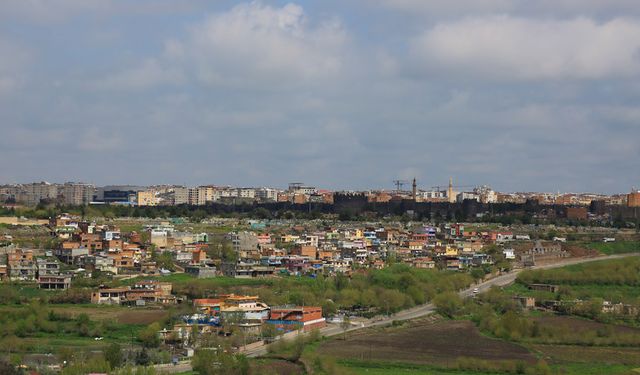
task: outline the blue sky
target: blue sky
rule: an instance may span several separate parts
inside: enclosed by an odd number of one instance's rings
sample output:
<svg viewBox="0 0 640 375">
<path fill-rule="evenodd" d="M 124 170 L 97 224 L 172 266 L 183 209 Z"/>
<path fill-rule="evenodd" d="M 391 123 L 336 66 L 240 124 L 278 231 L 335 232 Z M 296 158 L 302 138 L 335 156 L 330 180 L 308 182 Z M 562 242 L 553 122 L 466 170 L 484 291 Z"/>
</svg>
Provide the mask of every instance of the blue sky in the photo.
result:
<svg viewBox="0 0 640 375">
<path fill-rule="evenodd" d="M 501 191 L 570 191 L 625 192 L 640 182 L 640 9 L 634 0 L 593 1 L 589 0 L 466 0 L 454 1 L 391 0 L 259 1 L 255 2 L 163 0 L 147 1 L 85 0 L 6 0 L 0 3 L 0 183 L 78 180 L 99 184 L 149 184 L 164 183 L 286 186 L 292 180 L 334 189 L 393 188 L 392 180 L 417 177 L 421 188 L 446 184 L 450 175 L 461 184 L 488 184 Z"/>
</svg>

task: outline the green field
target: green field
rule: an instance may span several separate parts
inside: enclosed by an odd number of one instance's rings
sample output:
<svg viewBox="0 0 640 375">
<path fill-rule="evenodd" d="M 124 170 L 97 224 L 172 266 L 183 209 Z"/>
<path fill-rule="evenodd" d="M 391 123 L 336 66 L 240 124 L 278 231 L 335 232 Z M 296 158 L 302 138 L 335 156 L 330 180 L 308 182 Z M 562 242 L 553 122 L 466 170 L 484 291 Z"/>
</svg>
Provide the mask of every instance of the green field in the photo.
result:
<svg viewBox="0 0 640 375">
<path fill-rule="evenodd" d="M 339 365 L 357 374 L 378 375 L 431 375 L 444 374 L 467 375 L 477 375 L 482 374 L 484 375 L 503 374 L 499 372 L 482 372 L 432 366 L 422 365 L 415 365 L 406 363 L 396 362 L 364 361 L 352 360 L 343 360 L 338 362 Z"/>
<path fill-rule="evenodd" d="M 337 362 L 343 367 L 357 374 L 370 375 L 433 375 L 442 374 L 465 375 L 494 375 L 510 373 L 511 372 L 497 372 L 477 370 L 467 370 L 461 369 L 410 364 L 394 362 L 384 362 L 349 360 L 346 360 Z M 629 374 L 638 367 L 617 364 L 579 363 L 569 363 L 558 365 L 550 365 L 549 368 L 552 374 L 575 375 Z M 534 374 L 545 372 L 530 372 Z"/>
<path fill-rule="evenodd" d="M 629 303 L 633 304 L 640 302 L 640 287 L 632 285 L 604 285 L 594 283 L 590 284 L 574 285 L 559 284 L 563 286 L 562 295 L 562 299 L 570 299 L 574 298 L 584 300 L 592 298 L 601 298 L 607 301 Z M 558 295 L 554 293 L 541 291 L 534 291 L 529 289 L 524 285 L 519 283 L 515 283 L 504 288 L 504 291 L 513 295 L 534 297 L 538 300 L 556 300 Z"/>
<path fill-rule="evenodd" d="M 588 243 L 586 246 L 591 249 L 596 250 L 604 254 L 609 255 L 626 253 L 635 252 L 640 252 L 640 241 L 617 241 L 608 243 L 600 242 L 596 242 Z"/>
</svg>

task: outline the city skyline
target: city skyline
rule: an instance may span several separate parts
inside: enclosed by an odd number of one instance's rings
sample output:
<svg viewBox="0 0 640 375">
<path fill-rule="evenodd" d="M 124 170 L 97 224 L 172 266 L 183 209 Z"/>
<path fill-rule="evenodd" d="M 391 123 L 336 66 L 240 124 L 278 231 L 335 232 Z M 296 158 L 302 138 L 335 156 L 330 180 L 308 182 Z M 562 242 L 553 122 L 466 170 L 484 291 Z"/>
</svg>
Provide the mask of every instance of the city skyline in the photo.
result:
<svg viewBox="0 0 640 375">
<path fill-rule="evenodd" d="M 430 185 L 445 184 L 450 176 L 459 176 L 460 185 L 489 184 L 499 191 L 519 191 L 623 193 L 640 184 L 639 88 L 640 10 L 633 1 L 544 1 L 530 4 L 514 1 L 359 1 L 174 1 L 60 0 L 52 10 L 42 2 L 9 0 L 0 4 L 0 172 L 2 183 L 83 180 L 99 185 L 122 183 L 145 185 L 166 182 L 194 186 L 219 181 L 235 186 L 279 186 L 287 181 L 301 181 L 335 190 L 392 189 L 394 179 L 417 179 Z"/>
</svg>

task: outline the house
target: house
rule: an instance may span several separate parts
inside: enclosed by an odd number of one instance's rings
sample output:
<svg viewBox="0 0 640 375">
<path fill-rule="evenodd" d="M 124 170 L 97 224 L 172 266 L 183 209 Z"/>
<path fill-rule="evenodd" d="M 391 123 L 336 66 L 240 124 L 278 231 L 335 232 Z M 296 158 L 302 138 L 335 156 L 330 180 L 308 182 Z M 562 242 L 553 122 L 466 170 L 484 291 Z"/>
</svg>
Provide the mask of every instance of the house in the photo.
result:
<svg viewBox="0 0 640 375">
<path fill-rule="evenodd" d="M 317 253 L 317 247 L 312 245 L 296 245 L 295 247 L 290 250 L 289 254 L 291 255 L 307 257 L 312 259 L 316 259 Z"/>
<path fill-rule="evenodd" d="M 543 291 L 548 292 L 557 293 L 559 289 L 559 285 L 545 284 L 529 284 L 527 289 L 538 291 Z"/>
<path fill-rule="evenodd" d="M 415 258 L 411 259 L 412 266 L 416 268 L 428 269 L 432 269 L 435 268 L 435 263 L 431 258 L 427 257 L 418 257 L 420 258 Z"/>
<path fill-rule="evenodd" d="M 215 266 L 211 265 L 204 264 L 202 265 L 191 265 L 184 267 L 184 272 L 193 276 L 197 278 L 209 278 L 217 276 L 217 270 Z"/>
<path fill-rule="evenodd" d="M 263 266 L 258 262 L 246 260 L 248 261 L 228 262 L 223 262 L 221 265 L 221 270 L 225 276 L 239 278 L 250 278 L 272 276 L 275 274 L 275 267 L 267 266 Z"/>
<path fill-rule="evenodd" d="M 70 288 L 71 284 L 71 275 L 53 275 L 49 275 L 39 276 L 38 279 L 38 285 L 39 289 L 52 290 L 65 290 Z"/>
<path fill-rule="evenodd" d="M 58 275 L 60 272 L 60 267 L 58 262 L 54 260 L 44 259 L 40 258 L 36 260 L 37 273 L 38 277 L 50 275 Z"/>
<path fill-rule="evenodd" d="M 37 267 L 34 259 L 32 250 L 24 250 L 18 249 L 7 254 L 7 271 L 9 278 L 13 281 L 33 281 L 36 279 Z"/>
<path fill-rule="evenodd" d="M 269 319 L 265 322 L 268 324 L 274 325 L 277 330 L 286 332 L 298 330 L 307 331 L 322 328 L 326 326 L 325 318 L 322 317 L 322 307 L 300 306 L 282 306 L 280 307 L 272 307 Z"/>
<path fill-rule="evenodd" d="M 102 236 L 98 233 L 84 233 L 80 235 L 80 246 L 90 249 L 91 253 L 102 251 L 103 245 Z"/>
<path fill-rule="evenodd" d="M 244 333 L 257 334 L 259 333 L 263 323 L 269 318 L 269 306 L 259 301 L 257 296 L 237 296 L 232 294 L 224 297 L 224 301 L 220 308 L 220 316 L 223 322 L 227 322 L 231 324 L 226 324 L 227 328 L 232 325 L 239 327 Z"/>
<path fill-rule="evenodd" d="M 173 285 L 169 283 L 152 280 L 150 281 L 140 281 L 130 287 L 114 288 L 102 288 L 92 294 L 91 302 L 95 304 L 130 304 L 143 305 L 147 303 L 168 304 L 173 304 L 177 303 L 176 297 L 171 294 Z"/>
<path fill-rule="evenodd" d="M 498 232 L 500 233 L 496 233 L 496 237 L 495 241 L 498 243 L 506 242 L 508 241 L 512 241 L 514 238 L 514 234 L 511 232 Z"/>
<path fill-rule="evenodd" d="M 522 296 L 514 296 L 513 299 L 517 301 L 524 309 L 531 309 L 535 308 L 535 299 L 534 297 Z"/>
<path fill-rule="evenodd" d="M 515 255 L 515 251 L 513 248 L 503 249 L 503 254 L 506 260 L 512 260 L 516 258 Z"/>
<path fill-rule="evenodd" d="M 129 288 L 104 288 L 92 293 L 91 302 L 94 304 L 120 304 L 126 301 L 126 294 L 129 290 Z"/>
<path fill-rule="evenodd" d="M 64 246 L 63 247 L 55 250 L 54 253 L 57 258 L 62 262 L 68 264 L 74 264 L 76 259 L 82 256 L 89 255 L 89 249 L 85 248 Z"/>
<path fill-rule="evenodd" d="M 99 254 L 90 255 L 81 257 L 80 258 L 78 263 L 87 270 L 94 271 L 108 272 L 114 274 L 118 274 L 118 268 L 114 264 L 114 258 L 106 256 Z"/>
</svg>

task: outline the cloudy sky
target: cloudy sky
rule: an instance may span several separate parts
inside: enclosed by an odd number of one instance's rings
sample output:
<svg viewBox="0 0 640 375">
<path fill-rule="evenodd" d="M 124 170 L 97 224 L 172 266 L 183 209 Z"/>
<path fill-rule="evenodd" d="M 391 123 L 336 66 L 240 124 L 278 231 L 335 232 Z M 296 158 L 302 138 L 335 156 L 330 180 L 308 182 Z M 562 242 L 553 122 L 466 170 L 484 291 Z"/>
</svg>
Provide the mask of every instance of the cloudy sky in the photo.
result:
<svg viewBox="0 0 640 375">
<path fill-rule="evenodd" d="M 524 190 L 622 192 L 640 184 L 640 8 L 635 0 L 462 0 L 458 1 L 388 0 L 257 1 L 253 2 L 188 0 L 3 0 L 0 4 L 0 183 L 79 180 L 99 184 L 142 184 L 163 183 L 285 186 L 294 180 L 332 189 L 393 188 L 392 180 L 417 178 L 421 188 L 446 184 L 450 175 L 461 185 L 488 184 L 503 192 Z"/>
</svg>

